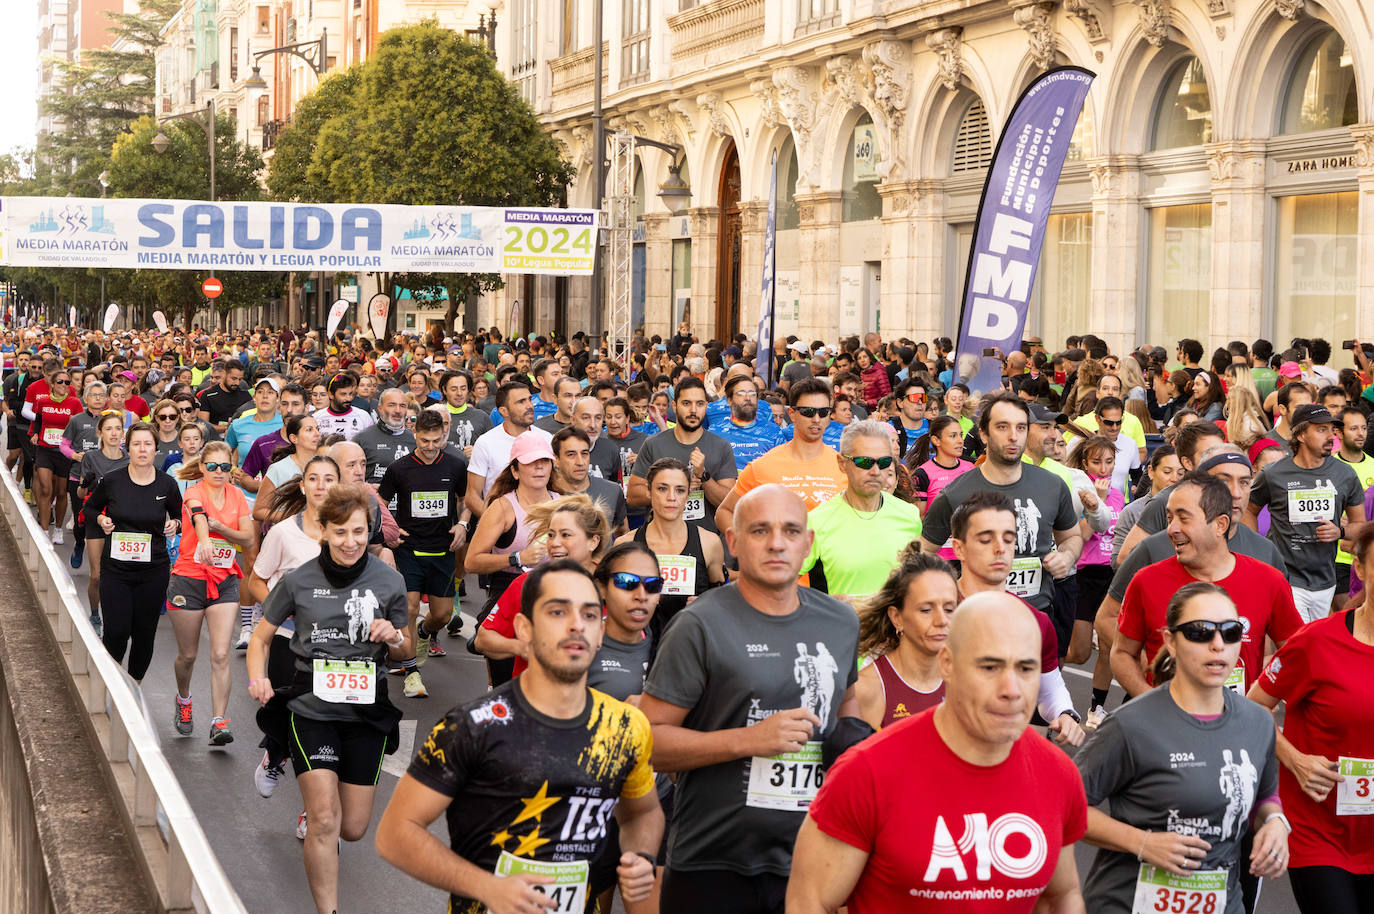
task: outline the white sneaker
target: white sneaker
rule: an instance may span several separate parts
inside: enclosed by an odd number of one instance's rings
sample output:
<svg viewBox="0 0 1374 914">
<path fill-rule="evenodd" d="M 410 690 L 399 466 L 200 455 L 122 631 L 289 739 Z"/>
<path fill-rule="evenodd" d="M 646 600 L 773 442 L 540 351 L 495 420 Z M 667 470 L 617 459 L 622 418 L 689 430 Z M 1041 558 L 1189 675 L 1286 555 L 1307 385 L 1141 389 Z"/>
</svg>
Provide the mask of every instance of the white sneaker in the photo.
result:
<svg viewBox="0 0 1374 914">
<path fill-rule="evenodd" d="M 1094 706 L 1090 711 L 1084 723 L 1084 729 L 1091 731 L 1096 730 L 1105 720 L 1108 714 L 1105 708 L 1101 706 Z"/>
<path fill-rule="evenodd" d="M 302 841 L 306 840 L 307 832 L 307 817 L 304 811 L 299 815 L 295 833 L 297 838 Z"/>
<path fill-rule="evenodd" d="M 274 792 L 284 772 L 281 766 L 270 767 L 270 755 L 265 751 L 262 761 L 255 771 L 254 778 L 256 787 L 260 795 L 265 798 L 270 798 Z"/>
<path fill-rule="evenodd" d="M 253 630 L 251 626 L 242 626 L 238 639 L 235 646 L 235 650 L 246 650 L 248 643 L 251 638 Z"/>
<path fill-rule="evenodd" d="M 51 543 L 54 545 L 62 545 L 64 541 L 62 529 L 60 528 L 54 528 L 51 534 Z"/>
</svg>

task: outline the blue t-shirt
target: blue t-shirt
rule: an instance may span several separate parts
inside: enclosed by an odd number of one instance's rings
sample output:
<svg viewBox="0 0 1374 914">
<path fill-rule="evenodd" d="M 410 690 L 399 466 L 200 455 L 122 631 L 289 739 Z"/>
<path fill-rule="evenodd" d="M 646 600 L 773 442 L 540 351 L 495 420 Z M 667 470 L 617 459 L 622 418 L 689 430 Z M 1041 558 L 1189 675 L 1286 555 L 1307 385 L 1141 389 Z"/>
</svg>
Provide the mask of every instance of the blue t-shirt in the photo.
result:
<svg viewBox="0 0 1374 914">
<path fill-rule="evenodd" d="M 275 415 L 267 422 L 260 422 L 255 419 L 255 413 L 249 413 L 234 420 L 230 423 L 225 435 L 225 442 L 232 448 L 237 449 L 239 466 L 241 467 L 248 456 L 255 441 L 263 435 L 280 430 L 284 426 L 280 415 Z"/>
<path fill-rule="evenodd" d="M 822 439 L 824 443 L 839 452 L 841 439 L 845 426 L 832 419 L 824 431 Z M 789 442 L 794 439 L 795 431 L 795 426 L 789 425 L 781 430 L 783 442 Z"/>
<path fill-rule="evenodd" d="M 718 423 L 712 432 L 727 441 L 733 448 L 737 469 L 741 471 L 751 462 L 784 441 L 782 430 L 771 421 L 771 414 L 765 414 L 761 411 L 752 424 L 747 426 L 740 426 L 731 419 Z"/>
<path fill-rule="evenodd" d="M 714 425 L 722 425 L 729 421 L 731 415 L 729 401 L 723 397 L 708 403 L 702 426 L 710 431 Z"/>
</svg>

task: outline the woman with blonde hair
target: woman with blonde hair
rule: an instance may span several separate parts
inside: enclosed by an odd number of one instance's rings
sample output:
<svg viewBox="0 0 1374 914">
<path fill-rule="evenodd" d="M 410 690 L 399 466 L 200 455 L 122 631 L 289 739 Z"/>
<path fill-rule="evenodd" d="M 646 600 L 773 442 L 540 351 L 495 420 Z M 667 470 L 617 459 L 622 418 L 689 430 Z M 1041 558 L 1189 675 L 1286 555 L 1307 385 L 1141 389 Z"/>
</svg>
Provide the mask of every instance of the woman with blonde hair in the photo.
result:
<svg viewBox="0 0 1374 914">
<path fill-rule="evenodd" d="M 1132 356 L 1127 356 L 1121 360 L 1119 367 L 1116 373 L 1121 379 L 1126 401 L 1138 400 L 1142 402 L 1146 401 L 1146 383 L 1142 369 L 1138 361 Z"/>
<path fill-rule="evenodd" d="M 1227 441 L 1248 450 L 1251 444 L 1270 433 L 1271 428 L 1263 412 L 1257 393 L 1249 387 L 1234 385 L 1226 398 L 1225 412 Z"/>
<path fill-rule="evenodd" d="M 1257 402 L 1262 402 L 1258 389 L 1253 379 L 1253 375 L 1250 367 L 1242 362 L 1233 362 L 1224 373 L 1224 385 L 1228 394 L 1239 386 L 1249 389 L 1254 395 Z"/>
</svg>

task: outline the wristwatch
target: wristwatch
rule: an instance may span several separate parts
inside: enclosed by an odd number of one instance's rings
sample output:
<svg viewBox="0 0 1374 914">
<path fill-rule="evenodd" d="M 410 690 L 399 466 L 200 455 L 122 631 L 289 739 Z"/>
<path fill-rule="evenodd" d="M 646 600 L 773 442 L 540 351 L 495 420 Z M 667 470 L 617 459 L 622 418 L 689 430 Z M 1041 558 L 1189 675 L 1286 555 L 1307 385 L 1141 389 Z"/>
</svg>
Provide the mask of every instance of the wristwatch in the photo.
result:
<svg viewBox="0 0 1374 914">
<path fill-rule="evenodd" d="M 1291 824 L 1283 812 L 1274 812 L 1266 816 L 1261 825 L 1261 827 L 1276 818 L 1284 825 L 1288 834 L 1291 834 L 1293 830 Z"/>
<path fill-rule="evenodd" d="M 510 554 L 508 563 L 510 567 L 517 568 L 523 566 L 520 559 L 519 552 Z"/>
<path fill-rule="evenodd" d="M 1082 723 L 1082 717 L 1071 707 L 1060 712 L 1060 716 L 1068 715 L 1076 723 Z"/>
</svg>

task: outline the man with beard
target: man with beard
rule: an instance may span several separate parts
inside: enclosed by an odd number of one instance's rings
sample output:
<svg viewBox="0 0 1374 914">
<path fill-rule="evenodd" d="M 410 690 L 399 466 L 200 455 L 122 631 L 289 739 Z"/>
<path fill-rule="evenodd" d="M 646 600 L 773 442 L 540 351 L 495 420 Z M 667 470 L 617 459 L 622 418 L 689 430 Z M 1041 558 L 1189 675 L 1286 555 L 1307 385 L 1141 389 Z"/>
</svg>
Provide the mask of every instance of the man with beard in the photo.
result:
<svg viewBox="0 0 1374 914">
<path fill-rule="evenodd" d="M 1353 540 L 1366 521 L 1363 488 L 1353 468 L 1333 455 L 1334 429 L 1341 425 L 1324 406 L 1308 403 L 1295 408 L 1292 419 L 1292 455 L 1267 466 L 1255 479 L 1243 523 L 1257 531 L 1259 510 L 1267 505 L 1270 513 L 1269 539 L 1279 548 L 1286 565 L 1295 603 L 1305 623 L 1328 616 L 1337 583 L 1335 565 L 1338 539 Z"/>
<path fill-rule="evenodd" d="M 618 881 L 628 911 L 637 914 L 652 892 L 664 818 L 654 786 L 649 725 L 638 709 L 587 687 L 585 677 L 604 636 L 601 601 L 593 578 L 571 559 L 544 563 L 528 575 L 515 624 L 518 639 L 530 645 L 528 668 L 518 677 L 445 715 L 423 742 L 379 822 L 376 843 L 382 857 L 415 878 L 449 892 L 454 914 L 544 910 L 557 901 L 559 911 L 581 911 L 586 906 L 590 865 L 607 843 L 607 823 L 613 812 L 620 827 Z M 448 815 L 450 851 L 437 844 L 427 829 L 441 816 L 462 809 L 462 816 Z"/>
<path fill-rule="evenodd" d="M 332 434 L 342 434 L 346 440 L 352 440 L 364 430 L 374 424 L 372 416 L 365 410 L 353 404 L 358 387 L 358 375 L 349 369 L 333 375 L 326 384 L 329 400 L 328 406 L 313 412 L 322 437 Z"/>
<path fill-rule="evenodd" d="M 618 478 L 620 457 L 618 448 L 603 434 L 605 409 L 602 400 L 595 396 L 586 396 L 578 399 L 574 405 L 570 426 L 581 429 L 588 437 L 591 444 L 589 474 L 597 479 L 614 480 Z"/>
<path fill-rule="evenodd" d="M 462 450 L 465 457 L 470 460 L 473 446 L 480 437 L 492 428 L 491 420 L 486 413 L 468 402 L 472 386 L 472 375 L 464 370 L 448 370 L 441 375 L 439 389 L 450 418 L 449 442 Z"/>
<path fill-rule="evenodd" d="M 572 423 L 573 409 L 581 395 L 582 385 L 575 379 L 564 375 L 554 386 L 554 395 L 556 406 L 555 412 L 537 419 L 533 426 L 552 435 Z"/>
<path fill-rule="evenodd" d="M 640 449 L 629 480 L 627 500 L 632 507 L 648 507 L 650 500 L 647 478 L 648 470 L 656 460 L 667 456 L 682 461 L 691 471 L 688 500 L 683 516 L 688 523 L 697 524 L 712 532 L 717 532 L 714 516 L 718 505 L 726 499 L 736 483 L 738 473 L 732 447 L 728 442 L 701 427 L 707 403 L 705 387 L 701 380 L 687 375 L 676 385 L 674 407 L 677 425 L 648 438 Z"/>
<path fill-rule="evenodd" d="M 1008 590 L 1040 610 L 1050 612 L 1056 581 L 1073 574 L 1083 543 L 1068 486 L 1049 471 L 1022 461 L 1029 424 L 1028 405 L 1013 393 L 1000 391 L 984 397 L 979 414 L 979 432 L 987 450 L 987 460 L 952 481 L 931 504 L 924 518 L 921 547 L 923 552 L 936 553 L 950 536 L 952 512 L 973 492 L 989 489 L 1003 492 L 1012 502 L 1017 518 L 1017 546 L 1008 577 Z"/>
<path fill-rule="evenodd" d="M 784 442 L 781 431 L 771 418 L 771 411 L 760 419 L 758 405 L 758 391 L 746 366 L 744 372 L 736 372 L 725 384 L 725 397 L 710 405 L 726 404 L 726 412 L 713 425 L 713 432 L 732 444 L 737 468 L 741 472 L 753 461 Z"/>
<path fill-rule="evenodd" d="M 242 363 L 232 360 L 224 365 L 222 378 L 213 386 L 200 393 L 198 418 L 208 422 L 221 437 L 225 434 L 229 424 L 252 399 L 251 395 L 242 388 L 244 369 Z"/>
<path fill-rule="evenodd" d="M 408 409 L 404 392 L 397 388 L 389 388 L 380 395 L 377 410 L 378 422 L 361 433 L 352 440 L 361 447 L 367 459 L 366 481 L 375 484 L 379 483 L 390 465 L 415 450 L 415 436 L 407 427 Z"/>
</svg>

